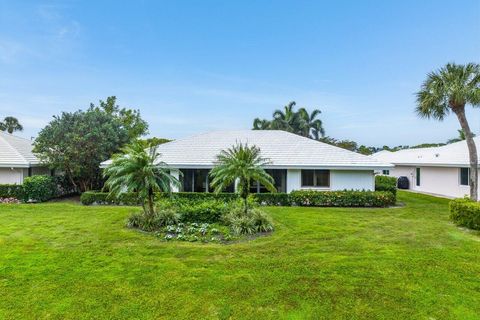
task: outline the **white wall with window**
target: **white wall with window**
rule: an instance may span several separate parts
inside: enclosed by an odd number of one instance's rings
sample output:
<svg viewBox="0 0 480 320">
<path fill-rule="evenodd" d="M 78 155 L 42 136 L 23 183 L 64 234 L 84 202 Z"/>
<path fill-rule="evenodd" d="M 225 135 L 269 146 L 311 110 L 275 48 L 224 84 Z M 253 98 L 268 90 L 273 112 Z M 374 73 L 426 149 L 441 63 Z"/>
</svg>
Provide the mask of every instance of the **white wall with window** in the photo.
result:
<svg viewBox="0 0 480 320">
<path fill-rule="evenodd" d="M 347 189 L 360 190 L 374 190 L 374 170 L 327 170 L 323 169 L 315 170 L 309 169 L 305 170 L 297 169 L 289 169 L 287 172 L 287 193 L 296 190 L 308 189 L 315 190 L 343 190 Z"/>
</svg>

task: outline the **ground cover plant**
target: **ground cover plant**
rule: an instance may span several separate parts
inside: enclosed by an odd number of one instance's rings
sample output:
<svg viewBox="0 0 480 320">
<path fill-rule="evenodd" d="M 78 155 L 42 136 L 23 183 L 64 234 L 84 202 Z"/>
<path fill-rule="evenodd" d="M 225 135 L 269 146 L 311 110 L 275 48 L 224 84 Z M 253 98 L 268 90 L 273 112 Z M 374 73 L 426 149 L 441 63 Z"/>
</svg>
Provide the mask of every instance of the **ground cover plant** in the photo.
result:
<svg viewBox="0 0 480 320">
<path fill-rule="evenodd" d="M 477 319 L 480 312 L 478 278 L 480 271 L 480 233 L 456 227 L 449 219 L 448 200 L 399 191 L 398 198 L 406 205 L 400 208 L 348 208 L 272 207 L 264 208 L 274 220 L 276 231 L 269 236 L 229 244 L 161 241 L 152 233 L 144 233 L 124 227 L 125 221 L 136 208 L 116 206 L 84 206 L 70 203 L 0 204 L 0 319 L 155 319 L 164 318 L 187 319 L 333 319 Z"/>
</svg>

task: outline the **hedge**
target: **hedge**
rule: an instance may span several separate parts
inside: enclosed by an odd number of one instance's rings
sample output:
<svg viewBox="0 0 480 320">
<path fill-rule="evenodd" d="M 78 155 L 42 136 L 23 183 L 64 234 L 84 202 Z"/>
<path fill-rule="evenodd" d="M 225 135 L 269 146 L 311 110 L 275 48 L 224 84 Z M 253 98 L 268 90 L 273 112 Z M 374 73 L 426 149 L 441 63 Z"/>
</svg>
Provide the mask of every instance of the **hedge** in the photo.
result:
<svg viewBox="0 0 480 320">
<path fill-rule="evenodd" d="M 8 198 L 23 199 L 23 187 L 22 185 L 12 184 L 1 184 L 0 187 L 0 198 Z"/>
<path fill-rule="evenodd" d="M 136 193 L 124 193 L 118 198 L 109 197 L 109 193 L 103 192 L 88 191 L 88 192 L 83 192 L 80 199 L 82 204 L 87 205 L 97 204 L 98 205 L 140 205 L 141 203 Z M 181 192 L 176 193 L 155 193 L 155 199 L 158 200 L 164 198 L 183 199 L 198 200 L 217 200 L 228 201 L 237 199 L 238 195 L 234 193 L 222 193 L 218 194 L 212 193 L 201 193 Z"/>
<path fill-rule="evenodd" d="M 47 201 L 53 198 L 69 195 L 76 193 L 75 189 L 69 181 L 63 176 L 34 175 L 36 176 L 26 177 L 22 185 L 7 185 L 9 184 L 0 185 L 0 198 L 13 198 L 27 202 L 40 202 Z"/>
<path fill-rule="evenodd" d="M 387 207 L 396 203 L 396 198 L 391 192 L 385 191 L 350 191 L 346 190 L 342 191 L 326 191 L 304 190 L 292 191 L 290 194 L 290 199 L 293 205 L 303 206 L 326 207 Z"/>
<path fill-rule="evenodd" d="M 387 191 L 392 192 L 396 197 L 397 189 L 397 178 L 388 176 L 378 175 L 376 176 L 375 177 L 375 191 Z"/>
<path fill-rule="evenodd" d="M 273 193 L 251 194 L 252 201 L 262 205 L 279 206 L 288 206 L 292 205 L 305 206 L 340 207 L 385 207 L 395 204 L 396 198 L 392 192 L 382 191 L 325 191 L 302 190 L 298 191 L 294 191 L 289 194 L 285 193 Z M 84 192 L 81 197 L 81 202 L 85 205 L 98 204 L 121 205 L 139 205 L 140 203 L 136 194 L 132 193 L 127 193 L 118 199 L 114 199 L 108 196 L 108 193 L 96 192 Z M 168 197 L 174 200 L 191 200 L 192 202 L 216 200 L 226 202 L 233 200 L 238 199 L 238 195 L 233 193 L 222 193 L 218 194 L 210 193 L 193 193 L 182 192 L 173 194 L 157 193 L 155 196 L 157 200 Z"/>
<path fill-rule="evenodd" d="M 449 205 L 450 213 L 450 218 L 456 225 L 476 230 L 480 230 L 480 203 L 471 200 L 467 198 L 462 199 L 456 199 L 451 201 Z"/>
</svg>

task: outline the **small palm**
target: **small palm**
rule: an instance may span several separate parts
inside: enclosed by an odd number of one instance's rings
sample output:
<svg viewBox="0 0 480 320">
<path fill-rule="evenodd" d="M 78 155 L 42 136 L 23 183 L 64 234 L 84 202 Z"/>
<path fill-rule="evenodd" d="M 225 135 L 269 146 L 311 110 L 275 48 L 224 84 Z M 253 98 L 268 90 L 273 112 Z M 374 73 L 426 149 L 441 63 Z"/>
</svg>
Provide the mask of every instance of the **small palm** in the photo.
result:
<svg viewBox="0 0 480 320">
<path fill-rule="evenodd" d="M 248 146 L 247 144 L 237 143 L 236 145 L 226 150 L 222 150 L 217 157 L 217 161 L 215 167 L 211 170 L 210 174 L 215 193 L 219 193 L 237 181 L 237 189 L 240 195 L 245 200 L 245 212 L 247 209 L 247 199 L 250 192 L 250 188 L 252 181 L 256 181 L 265 186 L 268 191 L 275 192 L 274 179 L 262 168 L 270 162 L 261 156 L 260 149 L 255 146 Z"/>
<path fill-rule="evenodd" d="M 134 192 L 138 192 L 139 199 L 142 201 L 145 213 L 152 215 L 154 212 L 153 200 L 155 192 L 171 192 L 171 185 L 179 185 L 178 179 L 171 174 L 169 168 L 164 162 L 158 161 L 160 155 L 157 151 L 157 147 L 151 147 L 147 151 L 139 141 L 134 143 L 122 149 L 123 153 L 115 156 L 112 162 L 104 171 L 104 177 L 108 178 L 104 186 L 109 189 L 111 196 L 118 197 L 125 193 Z"/>
</svg>

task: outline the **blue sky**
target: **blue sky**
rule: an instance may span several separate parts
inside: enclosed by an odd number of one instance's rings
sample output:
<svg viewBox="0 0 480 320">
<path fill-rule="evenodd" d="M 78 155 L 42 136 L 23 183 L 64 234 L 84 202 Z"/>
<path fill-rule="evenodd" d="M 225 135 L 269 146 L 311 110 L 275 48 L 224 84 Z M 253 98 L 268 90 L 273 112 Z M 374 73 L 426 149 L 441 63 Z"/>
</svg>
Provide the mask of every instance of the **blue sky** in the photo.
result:
<svg viewBox="0 0 480 320">
<path fill-rule="evenodd" d="M 0 0 L 0 117 L 11 115 L 18 117 L 25 127 L 23 137 L 35 136 L 54 114 L 78 109 L 111 95 L 116 95 L 120 105 L 138 108 L 150 125 L 150 135 L 173 138 L 210 130 L 250 128 L 254 117 L 269 118 L 273 110 L 293 100 L 300 106 L 321 109 L 327 135 L 342 139 L 351 139 L 367 145 L 393 145 L 443 141 L 456 135 L 457 121 L 452 115 L 443 123 L 418 119 L 414 113 L 415 101 L 414 95 L 427 73 L 451 61 L 459 63 L 480 62 L 480 1 L 199 1 L 10 1 Z M 474 132 L 480 132 L 480 110 L 469 109 L 468 113 Z"/>
</svg>

